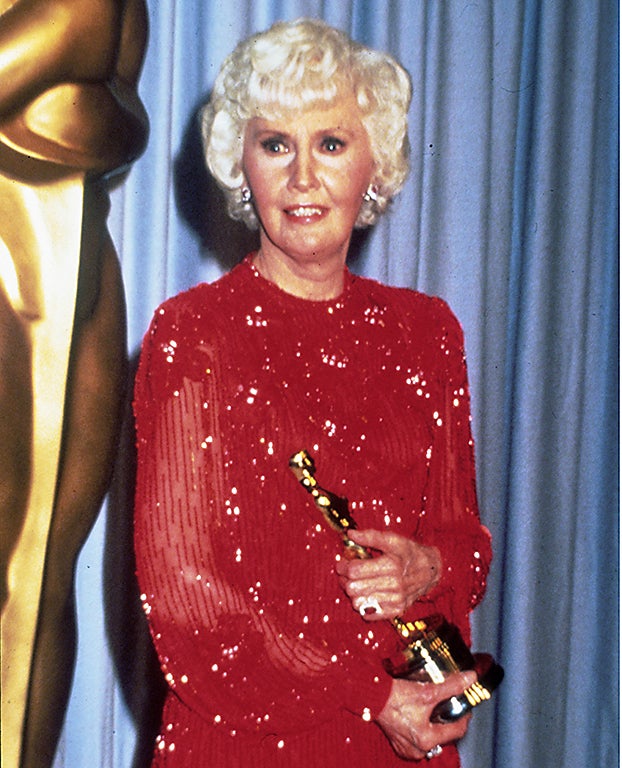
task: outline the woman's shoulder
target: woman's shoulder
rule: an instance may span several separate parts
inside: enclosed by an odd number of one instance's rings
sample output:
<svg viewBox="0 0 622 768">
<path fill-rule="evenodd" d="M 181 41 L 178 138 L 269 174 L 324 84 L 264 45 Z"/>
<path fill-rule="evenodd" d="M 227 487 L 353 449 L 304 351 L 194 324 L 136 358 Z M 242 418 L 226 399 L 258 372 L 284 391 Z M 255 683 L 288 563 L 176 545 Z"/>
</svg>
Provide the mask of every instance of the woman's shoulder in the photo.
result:
<svg viewBox="0 0 622 768">
<path fill-rule="evenodd" d="M 196 321 L 205 322 L 211 320 L 215 321 L 219 316 L 223 302 L 230 300 L 235 291 L 238 276 L 235 269 L 225 274 L 213 282 L 202 282 L 185 289 L 163 301 L 156 309 L 154 318 L 159 324 L 163 321 L 167 323 L 185 321 L 192 318 Z"/>
<path fill-rule="evenodd" d="M 192 315 L 203 311 L 211 305 L 210 294 L 213 294 L 213 284 L 203 282 L 185 289 L 165 299 L 157 308 L 155 312 L 155 318 L 163 318 L 176 319 L 189 314 Z"/>
<path fill-rule="evenodd" d="M 404 321 L 410 325 L 415 324 L 419 327 L 423 324 L 441 327 L 459 327 L 459 322 L 447 301 L 439 296 L 429 294 L 407 287 L 390 286 L 370 278 L 360 277 L 356 279 L 362 289 L 367 293 L 372 301 L 379 305 L 387 307 L 399 313 Z"/>
<path fill-rule="evenodd" d="M 201 380 L 207 367 L 227 349 L 227 325 L 219 305 L 222 299 L 223 288 L 228 291 L 226 277 L 211 283 L 203 282 L 186 289 L 168 298 L 156 309 L 141 348 L 139 372 L 157 382 L 161 394 L 179 389 L 184 379 Z"/>
</svg>

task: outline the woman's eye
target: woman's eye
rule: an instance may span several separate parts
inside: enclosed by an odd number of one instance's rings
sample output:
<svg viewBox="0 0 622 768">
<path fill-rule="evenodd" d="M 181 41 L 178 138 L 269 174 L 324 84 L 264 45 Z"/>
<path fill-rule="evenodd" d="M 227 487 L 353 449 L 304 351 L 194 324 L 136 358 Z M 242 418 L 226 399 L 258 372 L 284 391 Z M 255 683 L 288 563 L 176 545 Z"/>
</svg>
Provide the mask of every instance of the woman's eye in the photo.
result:
<svg viewBox="0 0 622 768">
<path fill-rule="evenodd" d="M 282 153 L 287 151 L 286 145 L 282 139 L 276 138 L 272 138 L 262 141 L 261 144 L 262 148 L 269 154 L 277 154 Z"/>
<path fill-rule="evenodd" d="M 330 153 L 335 153 L 341 151 L 345 146 L 345 142 L 335 137 L 328 137 L 323 140 L 322 145 L 324 150 Z"/>
</svg>

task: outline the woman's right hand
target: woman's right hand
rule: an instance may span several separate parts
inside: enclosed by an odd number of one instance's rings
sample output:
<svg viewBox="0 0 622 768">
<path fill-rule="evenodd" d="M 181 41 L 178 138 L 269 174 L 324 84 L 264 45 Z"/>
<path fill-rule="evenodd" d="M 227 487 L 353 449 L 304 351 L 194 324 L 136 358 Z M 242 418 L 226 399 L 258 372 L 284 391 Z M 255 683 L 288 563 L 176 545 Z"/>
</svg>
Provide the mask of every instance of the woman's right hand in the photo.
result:
<svg viewBox="0 0 622 768">
<path fill-rule="evenodd" d="M 376 721 L 384 732 L 398 756 L 408 760 L 420 760 L 426 758 L 426 753 L 435 748 L 461 739 L 466 734 L 470 714 L 453 723 L 440 724 L 429 721 L 433 710 L 439 702 L 460 694 L 477 680 L 475 672 L 470 671 L 452 674 L 442 684 L 424 683 L 394 678 L 389 699 Z"/>
</svg>

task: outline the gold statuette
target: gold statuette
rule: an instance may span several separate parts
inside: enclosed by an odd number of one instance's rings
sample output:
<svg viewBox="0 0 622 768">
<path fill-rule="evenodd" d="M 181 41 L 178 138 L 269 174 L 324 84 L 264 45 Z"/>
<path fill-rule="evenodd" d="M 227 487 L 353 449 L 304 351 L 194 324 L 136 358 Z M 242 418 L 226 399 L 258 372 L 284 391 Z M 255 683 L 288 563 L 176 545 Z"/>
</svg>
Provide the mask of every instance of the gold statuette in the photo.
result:
<svg viewBox="0 0 622 768">
<path fill-rule="evenodd" d="M 431 719 L 435 722 L 452 722 L 459 719 L 477 705 L 491 698 L 492 693 L 503 679 L 504 671 L 489 654 L 471 654 L 457 628 L 440 615 L 433 615 L 420 620 L 406 621 L 398 616 L 390 620 L 401 640 L 402 646 L 395 655 L 384 660 L 384 667 L 391 676 L 425 682 L 441 683 L 452 673 L 465 670 L 476 670 L 479 679 L 461 694 L 440 703 L 434 710 Z M 347 500 L 321 487 L 315 477 L 315 462 L 307 450 L 301 450 L 290 457 L 289 466 L 300 483 L 310 494 L 328 525 L 339 533 L 344 543 L 346 557 L 365 559 L 372 557 L 370 551 L 352 541 L 349 536 L 349 532 L 356 529 L 356 524 L 350 513 Z"/>
</svg>

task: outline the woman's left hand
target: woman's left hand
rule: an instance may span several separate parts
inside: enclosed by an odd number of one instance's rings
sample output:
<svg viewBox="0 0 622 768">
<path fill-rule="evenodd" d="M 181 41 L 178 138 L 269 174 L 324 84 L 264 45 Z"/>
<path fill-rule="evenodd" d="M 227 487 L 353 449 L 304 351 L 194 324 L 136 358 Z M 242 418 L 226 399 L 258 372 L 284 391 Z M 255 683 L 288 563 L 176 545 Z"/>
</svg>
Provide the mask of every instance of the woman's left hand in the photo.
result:
<svg viewBox="0 0 622 768">
<path fill-rule="evenodd" d="M 350 537 L 355 543 L 381 553 L 371 559 L 339 560 L 336 567 L 341 587 L 352 602 L 353 609 L 361 614 L 368 622 L 393 618 L 401 614 L 418 599 L 430 592 L 440 579 L 442 571 L 442 562 L 438 548 L 419 545 L 411 539 L 393 532 L 370 530 L 352 531 Z"/>
</svg>

